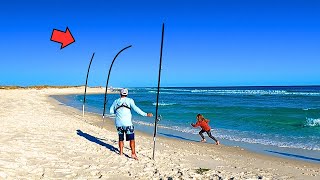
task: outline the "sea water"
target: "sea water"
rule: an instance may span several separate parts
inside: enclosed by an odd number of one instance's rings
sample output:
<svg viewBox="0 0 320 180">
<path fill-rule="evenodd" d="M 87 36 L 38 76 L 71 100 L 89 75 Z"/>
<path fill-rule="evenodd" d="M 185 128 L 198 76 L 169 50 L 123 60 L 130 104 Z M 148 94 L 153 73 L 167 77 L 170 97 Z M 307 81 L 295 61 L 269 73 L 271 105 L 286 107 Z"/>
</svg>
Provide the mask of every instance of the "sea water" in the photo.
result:
<svg viewBox="0 0 320 180">
<path fill-rule="evenodd" d="M 158 135 L 185 140 L 196 141 L 200 141 L 199 128 L 193 128 L 190 124 L 196 122 L 196 115 L 200 113 L 210 120 L 209 123 L 212 129 L 212 134 L 223 144 L 239 146 L 254 151 L 270 154 L 312 161 L 320 164 L 320 86 L 260 87 L 254 87 L 179 87 L 161 88 L 159 98 L 159 113 L 161 117 L 158 128 Z M 155 115 L 157 88 L 129 88 L 129 97 L 134 99 L 136 105 L 146 112 L 151 112 Z M 86 109 L 91 112 L 102 114 L 103 108 L 104 94 L 98 94 L 96 95 L 87 95 L 86 100 Z M 143 117 L 133 112 L 134 124 L 138 130 L 152 134 L 155 117 Z M 83 100 L 83 95 L 69 95 L 59 99 L 66 104 L 81 109 Z M 109 113 L 109 108 L 112 102 L 117 98 L 119 98 L 119 94 L 107 94 L 107 106 L 106 113 Z M 215 142 L 206 137 L 210 144 Z M 109 114 L 110 118 L 114 116 Z"/>
</svg>

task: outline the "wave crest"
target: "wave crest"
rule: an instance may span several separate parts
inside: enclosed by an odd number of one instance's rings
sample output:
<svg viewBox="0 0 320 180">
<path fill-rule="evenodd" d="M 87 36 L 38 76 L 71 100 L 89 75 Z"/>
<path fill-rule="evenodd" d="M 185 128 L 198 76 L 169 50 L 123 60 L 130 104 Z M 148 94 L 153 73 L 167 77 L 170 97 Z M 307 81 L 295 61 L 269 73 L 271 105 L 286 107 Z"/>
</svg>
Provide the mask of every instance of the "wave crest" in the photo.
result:
<svg viewBox="0 0 320 180">
<path fill-rule="evenodd" d="M 177 103 L 158 103 L 159 106 L 168 106 L 175 105 Z M 156 103 L 151 104 L 155 106 L 156 106 Z"/>
<path fill-rule="evenodd" d="M 314 119 L 316 118 L 306 118 L 306 121 L 305 126 L 314 127 L 320 126 L 320 118 Z"/>
</svg>

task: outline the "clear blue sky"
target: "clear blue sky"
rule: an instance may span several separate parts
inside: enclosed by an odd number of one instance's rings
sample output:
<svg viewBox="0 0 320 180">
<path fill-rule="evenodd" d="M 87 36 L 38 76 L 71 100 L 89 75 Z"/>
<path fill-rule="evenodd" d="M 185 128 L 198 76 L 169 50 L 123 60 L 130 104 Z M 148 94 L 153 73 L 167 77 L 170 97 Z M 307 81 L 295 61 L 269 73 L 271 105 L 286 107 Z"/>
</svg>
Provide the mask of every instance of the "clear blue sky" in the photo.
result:
<svg viewBox="0 0 320 180">
<path fill-rule="evenodd" d="M 110 79 L 110 85 L 116 87 L 128 87 L 157 86 L 162 21 L 166 24 L 163 57 L 162 86 L 226 86 L 249 85 L 320 85 L 320 1 L 300 0 L 254 0 L 250 1 L 242 0 L 186 0 L 182 1 L 164 0 L 124 0 L 120 1 L 112 0 L 79 0 L 75 1 L 67 0 L 46 1 L 42 0 L 7 0 L 1 2 L 0 11 L 0 53 L 0 85 L 80 85 L 84 84 L 88 65 L 93 52 L 97 53 L 92 64 L 89 79 L 89 86 L 105 85 L 109 67 L 113 58 L 120 49 L 129 45 L 134 46 L 123 52 L 118 58 L 114 65 Z M 65 30 L 68 26 L 76 41 L 60 51 L 60 44 L 50 41 L 51 34 L 53 29 Z"/>
</svg>

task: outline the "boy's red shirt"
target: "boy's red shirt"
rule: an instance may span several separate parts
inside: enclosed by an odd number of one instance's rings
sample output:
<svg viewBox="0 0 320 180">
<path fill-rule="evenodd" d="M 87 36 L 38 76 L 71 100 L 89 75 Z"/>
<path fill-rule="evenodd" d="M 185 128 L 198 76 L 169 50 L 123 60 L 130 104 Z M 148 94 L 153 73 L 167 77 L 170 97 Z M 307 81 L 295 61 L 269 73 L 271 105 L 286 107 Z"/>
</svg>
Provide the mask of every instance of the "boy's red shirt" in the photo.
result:
<svg viewBox="0 0 320 180">
<path fill-rule="evenodd" d="M 198 127 L 199 126 L 205 131 L 209 131 L 211 129 L 207 122 L 205 121 L 197 121 L 197 123 L 192 125 L 194 126 L 192 127 Z"/>
</svg>

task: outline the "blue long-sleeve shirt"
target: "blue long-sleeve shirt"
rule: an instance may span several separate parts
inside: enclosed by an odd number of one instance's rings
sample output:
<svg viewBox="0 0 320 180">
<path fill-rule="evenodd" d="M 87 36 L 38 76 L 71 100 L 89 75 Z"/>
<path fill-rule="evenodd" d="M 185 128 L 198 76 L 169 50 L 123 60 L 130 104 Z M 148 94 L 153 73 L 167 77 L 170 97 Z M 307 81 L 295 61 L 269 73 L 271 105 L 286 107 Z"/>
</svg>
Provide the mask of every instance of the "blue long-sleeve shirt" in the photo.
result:
<svg viewBox="0 0 320 180">
<path fill-rule="evenodd" d="M 143 116 L 147 116 L 147 113 L 143 112 L 140 108 L 136 106 L 133 99 L 125 97 L 121 97 L 123 98 L 119 98 L 114 101 L 110 108 L 110 113 L 112 114 L 116 114 L 115 123 L 115 124 L 117 127 L 126 126 L 132 126 L 132 116 L 130 108 L 131 108 L 139 114 Z M 128 108 L 124 107 L 117 108 L 122 105 L 124 105 L 130 107 Z"/>
</svg>

